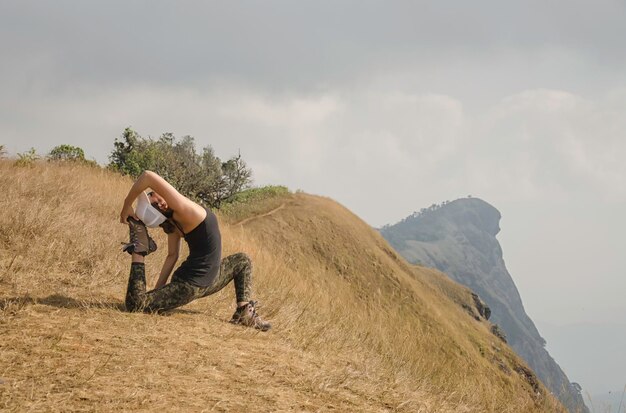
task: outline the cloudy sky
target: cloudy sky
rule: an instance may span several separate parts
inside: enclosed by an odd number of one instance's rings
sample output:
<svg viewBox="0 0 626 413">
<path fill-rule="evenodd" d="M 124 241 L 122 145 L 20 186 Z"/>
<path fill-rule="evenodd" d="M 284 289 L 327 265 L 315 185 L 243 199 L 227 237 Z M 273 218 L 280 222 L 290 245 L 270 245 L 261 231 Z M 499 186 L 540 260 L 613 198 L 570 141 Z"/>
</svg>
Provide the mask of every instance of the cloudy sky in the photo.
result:
<svg viewBox="0 0 626 413">
<path fill-rule="evenodd" d="M 624 252 L 626 189 L 626 7 L 622 0 L 453 1 L 256 1 L 226 2 L 180 1 L 37 2 L 0 0 L 0 141 L 13 155 L 34 146 L 41 154 L 61 143 L 81 146 L 89 156 L 105 164 L 114 140 L 129 125 L 146 137 L 168 132 L 195 136 L 198 146 L 211 145 L 223 159 L 240 152 L 254 170 L 256 184 L 279 184 L 335 198 L 375 227 L 394 222 L 427 205 L 470 195 L 492 202 L 503 214 L 500 238 L 507 263 L 531 317 L 547 327 L 596 322 L 626 326 L 626 260 Z M 592 378 L 573 377 L 587 387 L 609 385 Z M 626 372 L 626 359 L 623 355 L 615 369 Z"/>
</svg>

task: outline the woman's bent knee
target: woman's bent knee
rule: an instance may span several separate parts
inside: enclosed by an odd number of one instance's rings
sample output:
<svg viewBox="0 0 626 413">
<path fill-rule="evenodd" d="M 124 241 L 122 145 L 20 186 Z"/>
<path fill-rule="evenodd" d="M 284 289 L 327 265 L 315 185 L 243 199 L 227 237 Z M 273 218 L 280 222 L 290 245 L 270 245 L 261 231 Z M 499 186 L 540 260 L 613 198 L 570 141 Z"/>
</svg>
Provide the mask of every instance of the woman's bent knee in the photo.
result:
<svg viewBox="0 0 626 413">
<path fill-rule="evenodd" d="M 237 253 L 232 256 L 234 261 L 236 261 L 236 265 L 244 267 L 252 267 L 252 262 L 250 258 L 246 253 L 240 252 L 241 253 Z"/>
</svg>

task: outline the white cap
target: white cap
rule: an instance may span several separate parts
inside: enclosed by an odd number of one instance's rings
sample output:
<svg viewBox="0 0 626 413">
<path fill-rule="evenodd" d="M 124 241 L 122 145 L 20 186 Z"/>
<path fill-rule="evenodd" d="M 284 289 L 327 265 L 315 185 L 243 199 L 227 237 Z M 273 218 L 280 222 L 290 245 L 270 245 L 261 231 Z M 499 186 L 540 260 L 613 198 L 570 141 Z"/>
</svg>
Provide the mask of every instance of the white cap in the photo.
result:
<svg viewBox="0 0 626 413">
<path fill-rule="evenodd" d="M 137 205 L 135 213 L 142 220 L 146 226 L 154 228 L 157 227 L 164 222 L 167 218 L 158 210 L 151 205 L 148 197 L 146 193 L 142 191 L 140 195 L 137 198 Z"/>
</svg>

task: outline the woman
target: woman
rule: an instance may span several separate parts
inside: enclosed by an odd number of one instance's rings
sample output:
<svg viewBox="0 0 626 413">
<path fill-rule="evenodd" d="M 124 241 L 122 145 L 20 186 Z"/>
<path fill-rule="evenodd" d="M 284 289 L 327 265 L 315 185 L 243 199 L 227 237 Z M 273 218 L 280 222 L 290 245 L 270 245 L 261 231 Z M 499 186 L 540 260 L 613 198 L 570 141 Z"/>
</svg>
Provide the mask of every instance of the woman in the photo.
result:
<svg viewBox="0 0 626 413">
<path fill-rule="evenodd" d="M 237 307 L 230 322 L 252 327 L 265 331 L 271 328 L 270 323 L 264 321 L 257 315 L 255 307 L 256 302 L 250 300 L 252 263 L 246 254 L 238 253 L 221 259 L 221 237 L 216 216 L 210 210 L 199 205 L 182 195 L 166 181 L 154 172 L 145 171 L 132 186 L 125 200 L 120 216 L 120 222 L 130 225 L 130 242 L 123 248 L 133 256 L 126 298 L 126 307 L 128 311 L 163 312 L 186 304 L 195 299 L 216 293 L 234 279 L 237 302 Z M 143 194 L 148 187 L 154 191 L 149 193 L 149 201 L 162 217 L 156 221 L 168 235 L 168 254 L 162 267 L 159 278 L 154 290 L 146 292 L 144 257 L 156 249 L 156 244 L 149 236 L 145 224 L 139 220 L 132 207 L 133 201 Z M 166 283 L 179 257 L 181 238 L 185 239 L 189 247 L 189 256 L 174 273 L 170 284 Z"/>
</svg>

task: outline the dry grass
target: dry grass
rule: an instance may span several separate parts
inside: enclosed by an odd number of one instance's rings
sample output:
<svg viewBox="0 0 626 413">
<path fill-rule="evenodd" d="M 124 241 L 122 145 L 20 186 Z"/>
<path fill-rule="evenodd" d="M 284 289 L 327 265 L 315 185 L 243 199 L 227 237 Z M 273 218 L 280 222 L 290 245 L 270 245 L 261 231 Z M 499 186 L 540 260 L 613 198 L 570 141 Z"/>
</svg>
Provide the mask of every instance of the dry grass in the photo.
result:
<svg viewBox="0 0 626 413">
<path fill-rule="evenodd" d="M 8 411 L 274 411 L 563 412 L 561 408 L 540 384 L 537 393 L 520 372 L 523 365 L 509 348 L 488 332 L 488 322 L 475 320 L 461 305 L 472 305 L 470 292 L 435 271 L 412 267 L 397 256 L 376 232 L 344 208 L 330 200 L 302 194 L 281 196 L 254 208 L 256 216 L 234 221 L 223 219 L 222 228 L 225 254 L 243 250 L 253 258 L 256 296 L 264 304 L 260 312 L 274 323 L 274 330 L 265 334 L 227 324 L 235 298 L 231 287 L 165 316 L 124 313 L 122 309 L 128 270 L 128 257 L 119 252 L 119 243 L 127 237 L 127 229 L 116 221 L 119 208 L 132 181 L 105 171 L 86 167 L 37 164 L 29 168 L 16 168 L 11 161 L 0 161 L 0 210 L 0 382 L 0 409 Z M 149 284 L 153 285 L 166 251 L 158 251 L 148 260 Z M 163 233 L 153 232 L 158 243 L 165 246 Z"/>
</svg>

